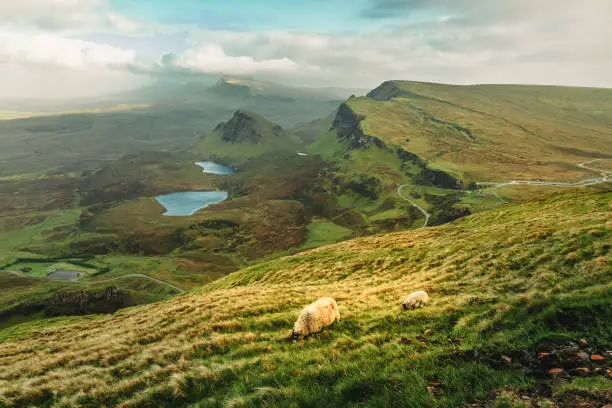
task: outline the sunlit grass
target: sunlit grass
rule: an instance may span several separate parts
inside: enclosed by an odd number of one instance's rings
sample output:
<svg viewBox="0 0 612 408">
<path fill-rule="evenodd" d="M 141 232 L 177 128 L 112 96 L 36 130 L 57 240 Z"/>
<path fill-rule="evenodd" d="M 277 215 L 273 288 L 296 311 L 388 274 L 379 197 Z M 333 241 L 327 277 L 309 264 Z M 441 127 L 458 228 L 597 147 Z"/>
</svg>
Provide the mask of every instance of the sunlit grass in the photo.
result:
<svg viewBox="0 0 612 408">
<path fill-rule="evenodd" d="M 108 405 L 147 406 L 195 404 L 199 406 L 358 406 L 419 406 L 454 407 L 491 398 L 498 387 L 519 390 L 530 386 L 534 380 L 514 368 L 489 366 L 486 362 L 458 361 L 456 356 L 471 350 L 509 350 L 530 347 L 543 339 L 586 339 L 609 348 L 612 337 L 606 322 L 609 318 L 610 274 L 612 227 L 609 194 L 557 195 L 541 202 L 530 202 L 480 214 L 437 228 L 363 238 L 261 264 L 235 273 L 191 293 L 161 303 L 124 310 L 105 318 L 69 320 L 65 326 L 29 328 L 7 337 L 0 347 L 0 395 L 5 404 L 76 406 Z M 319 296 L 334 296 L 341 310 L 343 319 L 319 334 L 297 343 L 290 342 L 291 327 L 301 308 Z M 431 295 L 431 305 L 410 313 L 401 311 L 400 302 L 406 293 L 423 288 Z M 568 327 L 559 322 L 558 315 L 570 316 L 577 323 Z M 439 391 L 429 392 L 430 383 L 439 384 Z M 491 299 L 482 304 L 473 299 Z"/>
</svg>

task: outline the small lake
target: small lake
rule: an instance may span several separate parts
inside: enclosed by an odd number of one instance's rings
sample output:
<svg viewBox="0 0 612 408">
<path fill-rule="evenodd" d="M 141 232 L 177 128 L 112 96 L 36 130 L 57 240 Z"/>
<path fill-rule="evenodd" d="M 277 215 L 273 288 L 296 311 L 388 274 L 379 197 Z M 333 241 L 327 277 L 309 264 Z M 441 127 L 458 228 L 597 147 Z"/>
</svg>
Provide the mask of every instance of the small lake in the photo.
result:
<svg viewBox="0 0 612 408">
<path fill-rule="evenodd" d="M 224 165 L 209 161 L 203 162 L 196 162 L 195 164 L 203 169 L 204 173 L 214 174 L 225 175 L 235 174 L 235 170 L 230 167 Z"/>
<path fill-rule="evenodd" d="M 228 192 L 216 191 L 201 192 L 193 191 L 191 192 L 184 192 L 158 196 L 156 200 L 168 211 L 162 215 L 169 216 L 189 216 L 194 214 L 198 211 L 209 206 L 225 201 L 228 197 Z"/>
</svg>

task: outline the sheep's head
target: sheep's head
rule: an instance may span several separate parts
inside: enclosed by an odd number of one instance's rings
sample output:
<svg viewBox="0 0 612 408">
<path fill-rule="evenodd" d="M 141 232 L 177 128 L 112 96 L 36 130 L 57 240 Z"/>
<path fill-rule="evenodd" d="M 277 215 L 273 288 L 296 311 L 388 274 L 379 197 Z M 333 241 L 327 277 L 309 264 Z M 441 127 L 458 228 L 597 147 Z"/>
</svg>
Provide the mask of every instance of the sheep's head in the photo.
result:
<svg viewBox="0 0 612 408">
<path fill-rule="evenodd" d="M 339 309 L 335 303 L 331 303 L 330 306 L 329 306 L 332 312 L 333 317 L 334 315 L 334 320 L 340 321 L 340 313 Z"/>
</svg>

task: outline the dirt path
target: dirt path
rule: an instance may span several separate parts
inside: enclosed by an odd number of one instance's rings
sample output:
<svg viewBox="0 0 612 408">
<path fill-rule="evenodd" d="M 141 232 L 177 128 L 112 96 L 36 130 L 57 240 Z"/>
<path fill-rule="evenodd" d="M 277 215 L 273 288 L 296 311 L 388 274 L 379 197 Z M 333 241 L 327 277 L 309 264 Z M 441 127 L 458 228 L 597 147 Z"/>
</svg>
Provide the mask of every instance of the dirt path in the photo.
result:
<svg viewBox="0 0 612 408">
<path fill-rule="evenodd" d="M 411 184 L 406 184 L 398 187 L 397 192 L 397 193 L 401 198 L 410 203 L 416 208 L 425 216 L 425 220 L 424 224 L 422 228 L 424 228 L 428 226 L 431 216 L 427 211 L 412 200 L 406 197 L 402 194 L 402 189 L 406 187 L 411 186 Z"/>
<path fill-rule="evenodd" d="M 603 183 L 610 181 L 609 177 L 612 173 L 612 171 L 609 171 L 586 166 L 602 159 L 596 159 L 576 165 L 585 170 L 599 173 L 601 177 L 586 179 L 572 183 L 570 182 L 553 182 L 525 180 L 514 180 L 507 182 L 498 183 L 490 182 L 480 182 L 476 184 L 480 187 L 492 188 L 497 189 L 501 187 L 512 185 L 534 185 L 560 187 L 568 187 L 581 188 Z"/>
<path fill-rule="evenodd" d="M 576 165 L 585 170 L 598 173 L 602 176 L 598 178 L 591 178 L 572 183 L 566 182 L 551 182 L 541 181 L 519 180 L 514 180 L 507 182 L 498 183 L 492 182 L 482 182 L 476 183 L 480 191 L 488 189 L 493 189 L 492 194 L 503 204 L 509 203 L 504 199 L 495 190 L 505 186 L 516 185 L 534 185 L 560 187 L 568 187 L 581 188 L 603 183 L 610 181 L 611 171 L 589 167 L 587 165 L 598 161 L 602 159 L 596 159 Z M 409 202 L 421 212 L 425 217 L 425 222 L 422 228 L 428 227 L 431 216 L 428 212 L 414 201 L 406 197 L 402 194 L 402 190 L 412 184 L 406 184 L 398 186 L 397 194 L 403 199 Z"/>
<path fill-rule="evenodd" d="M 168 282 L 164 281 L 142 274 L 130 274 L 111 279 L 99 281 L 92 281 L 86 283 L 108 283 L 127 278 L 137 278 L 146 279 L 171 288 L 182 294 L 186 292 L 184 290 Z M 83 282 L 78 282 L 81 283 Z"/>
<path fill-rule="evenodd" d="M 83 282 L 76 280 L 61 280 L 61 282 L 71 283 L 78 284 L 89 284 L 108 283 L 127 278 L 133 278 L 146 279 L 154 282 L 171 288 L 182 294 L 186 292 L 184 290 L 168 282 L 164 281 L 142 274 L 130 274 L 111 279 L 98 281 L 93 281 Z M 0 273 L 6 273 L 14 276 L 24 278 L 33 279 L 36 277 L 28 276 L 19 272 L 14 271 L 0 270 Z M 53 280 L 52 278 L 47 280 Z M 55 281 L 58 282 L 57 278 Z"/>
</svg>

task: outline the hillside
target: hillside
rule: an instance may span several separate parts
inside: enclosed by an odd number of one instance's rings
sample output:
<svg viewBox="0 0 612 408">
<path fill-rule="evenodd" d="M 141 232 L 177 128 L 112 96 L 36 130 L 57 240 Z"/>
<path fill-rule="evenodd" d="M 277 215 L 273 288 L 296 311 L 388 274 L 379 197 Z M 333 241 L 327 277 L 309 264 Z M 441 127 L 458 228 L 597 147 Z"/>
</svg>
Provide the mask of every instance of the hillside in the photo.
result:
<svg viewBox="0 0 612 408">
<path fill-rule="evenodd" d="M 593 173 L 577 167 L 580 163 L 597 158 L 612 158 L 612 90 L 542 86 L 495 85 L 462 86 L 400 81 L 389 81 L 369 93 L 366 97 L 350 99 L 345 105 L 354 113 L 356 124 L 366 136 L 373 136 L 392 146 L 396 146 L 415 154 L 435 168 L 446 171 L 463 180 L 492 181 L 520 179 L 575 180 L 593 177 Z"/>
<path fill-rule="evenodd" d="M 363 238 L 253 266 L 167 302 L 120 311 L 112 316 L 29 323 L 0 332 L 0 405 L 104 406 L 278 406 L 430 406 L 434 407 L 603 406 L 612 399 L 609 375 L 612 341 L 611 320 L 610 243 L 612 239 L 611 194 L 572 192 L 474 215 L 441 227 Z M 343 321 L 305 340 L 293 344 L 288 337 L 300 308 L 320 296 L 334 296 L 338 301 Z M 430 307 L 402 313 L 399 302 L 409 291 L 425 289 L 432 295 Z"/>
<path fill-rule="evenodd" d="M 303 147 L 299 138 L 286 132 L 282 127 L 253 112 L 238 110 L 229 121 L 218 124 L 212 133 L 203 136 L 192 152 L 204 157 L 217 158 L 223 160 L 236 160 L 252 158 L 267 153 L 278 151 L 292 152 L 296 154 Z"/>
</svg>

